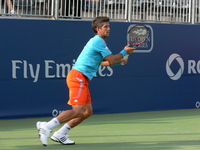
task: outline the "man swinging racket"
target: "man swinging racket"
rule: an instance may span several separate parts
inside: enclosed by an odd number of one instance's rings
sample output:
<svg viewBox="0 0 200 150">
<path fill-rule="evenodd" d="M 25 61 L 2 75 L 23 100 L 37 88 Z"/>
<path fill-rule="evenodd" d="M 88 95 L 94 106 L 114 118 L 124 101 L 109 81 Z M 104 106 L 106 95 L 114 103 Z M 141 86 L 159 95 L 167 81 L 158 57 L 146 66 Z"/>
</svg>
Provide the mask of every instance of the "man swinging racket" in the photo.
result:
<svg viewBox="0 0 200 150">
<path fill-rule="evenodd" d="M 90 91 L 88 87 L 88 83 L 92 80 L 93 77 L 97 71 L 100 65 L 107 66 L 126 64 L 128 60 L 122 58 L 125 56 L 132 53 L 136 48 L 125 46 L 123 50 L 118 54 L 113 55 L 111 51 L 109 50 L 105 41 L 110 34 L 110 26 L 108 17 L 101 16 L 95 18 L 92 22 L 92 28 L 95 35 L 87 43 L 78 57 L 76 62 L 73 66 L 71 70 L 68 74 L 66 80 L 69 90 L 69 99 L 68 104 L 72 106 L 72 109 L 64 111 L 56 117 L 48 122 L 37 122 L 36 124 L 38 131 L 39 136 L 41 143 L 46 147 L 48 143 L 48 138 L 52 129 L 60 124 L 65 123 L 62 127 L 51 136 L 51 139 L 56 142 L 60 142 L 62 144 L 67 145 L 71 145 L 76 143 L 69 139 L 67 133 L 73 128 L 92 115 L 93 111 L 91 101 Z"/>
</svg>

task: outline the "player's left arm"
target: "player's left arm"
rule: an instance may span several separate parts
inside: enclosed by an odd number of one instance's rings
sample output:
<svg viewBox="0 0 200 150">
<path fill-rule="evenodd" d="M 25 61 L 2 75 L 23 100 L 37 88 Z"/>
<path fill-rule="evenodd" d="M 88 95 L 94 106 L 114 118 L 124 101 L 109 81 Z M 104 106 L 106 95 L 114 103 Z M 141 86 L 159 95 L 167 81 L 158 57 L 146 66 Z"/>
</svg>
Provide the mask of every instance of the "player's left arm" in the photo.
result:
<svg viewBox="0 0 200 150">
<path fill-rule="evenodd" d="M 127 64 L 128 60 L 129 59 L 126 59 L 122 58 L 119 62 L 114 64 L 114 65 L 119 65 L 123 64 L 123 65 Z M 101 66 L 112 66 L 113 64 L 110 64 L 109 61 L 108 61 L 104 59 L 101 63 Z"/>
<path fill-rule="evenodd" d="M 101 62 L 101 66 L 110 66 L 108 61 L 104 60 Z"/>
</svg>

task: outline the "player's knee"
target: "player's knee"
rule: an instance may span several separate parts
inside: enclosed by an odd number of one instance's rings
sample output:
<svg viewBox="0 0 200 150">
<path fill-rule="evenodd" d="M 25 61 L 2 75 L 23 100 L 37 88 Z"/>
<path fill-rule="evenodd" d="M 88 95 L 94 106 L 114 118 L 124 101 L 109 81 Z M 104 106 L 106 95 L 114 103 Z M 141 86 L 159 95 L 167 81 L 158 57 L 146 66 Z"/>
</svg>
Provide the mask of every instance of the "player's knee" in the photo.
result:
<svg viewBox="0 0 200 150">
<path fill-rule="evenodd" d="M 74 114 L 75 118 L 85 117 L 84 116 L 84 112 L 79 110 L 74 110 Z"/>
<path fill-rule="evenodd" d="M 85 118 L 91 117 L 90 116 L 94 113 L 92 111 L 88 111 L 86 112 L 85 113 Z"/>
</svg>

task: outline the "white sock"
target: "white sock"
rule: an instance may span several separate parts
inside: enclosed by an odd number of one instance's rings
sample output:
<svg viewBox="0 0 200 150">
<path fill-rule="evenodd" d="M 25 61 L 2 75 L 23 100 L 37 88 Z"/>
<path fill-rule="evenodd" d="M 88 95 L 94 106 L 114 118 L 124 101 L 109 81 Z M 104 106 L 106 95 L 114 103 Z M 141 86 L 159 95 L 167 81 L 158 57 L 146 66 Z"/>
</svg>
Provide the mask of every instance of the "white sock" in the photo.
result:
<svg viewBox="0 0 200 150">
<path fill-rule="evenodd" d="M 16 12 L 13 10 L 11 10 L 10 13 L 13 14 Z"/>
<path fill-rule="evenodd" d="M 71 128 L 67 123 L 61 127 L 57 132 L 60 134 L 67 134 L 71 129 Z"/>
<path fill-rule="evenodd" d="M 51 130 L 55 127 L 59 125 L 60 125 L 60 123 L 57 118 L 53 118 L 53 119 L 46 123 L 45 125 L 47 128 Z"/>
</svg>

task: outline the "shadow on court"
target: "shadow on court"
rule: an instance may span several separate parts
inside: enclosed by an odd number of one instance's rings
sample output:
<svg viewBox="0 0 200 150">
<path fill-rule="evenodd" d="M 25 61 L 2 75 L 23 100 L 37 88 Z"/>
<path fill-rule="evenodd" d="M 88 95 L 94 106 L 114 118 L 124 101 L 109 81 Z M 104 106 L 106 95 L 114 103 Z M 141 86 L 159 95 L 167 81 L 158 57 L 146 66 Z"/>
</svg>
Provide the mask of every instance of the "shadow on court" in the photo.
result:
<svg viewBox="0 0 200 150">
<path fill-rule="evenodd" d="M 197 140 L 193 140 L 191 141 L 183 141 L 159 142 L 153 141 L 155 142 L 139 142 L 141 143 L 135 142 L 127 142 L 109 143 L 82 143 L 74 145 L 67 145 L 55 144 L 51 144 L 46 147 L 44 147 L 41 145 L 34 145 L 20 146 L 16 147 L 16 149 L 27 150 L 45 150 L 43 149 L 50 150 L 60 150 L 64 149 L 73 150 L 173 150 L 182 149 L 183 146 L 188 148 L 189 150 L 190 148 L 190 146 L 200 146 L 200 142 Z"/>
<path fill-rule="evenodd" d="M 115 124 L 119 124 L 119 120 L 127 124 L 166 124 L 171 122 L 166 121 L 165 118 L 170 118 L 171 121 L 176 120 L 182 118 L 190 118 L 199 116 L 199 109 L 187 109 L 185 110 L 179 110 L 159 111 L 140 112 L 130 113 L 114 114 L 98 115 L 94 115 L 92 116 L 84 122 L 85 123 L 80 125 L 85 126 L 90 125 L 111 124 L 109 123 Z M 36 122 L 39 121 L 48 121 L 53 118 L 52 117 L 48 118 L 35 118 L 25 119 L 5 120 L 0 120 L 0 131 L 8 131 L 24 129 L 35 128 Z"/>
</svg>

